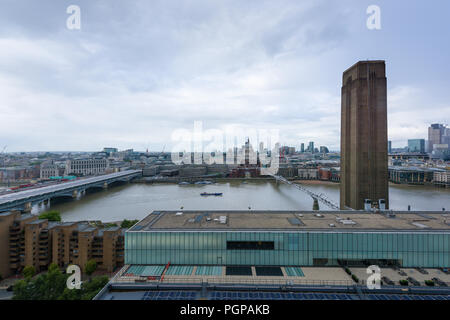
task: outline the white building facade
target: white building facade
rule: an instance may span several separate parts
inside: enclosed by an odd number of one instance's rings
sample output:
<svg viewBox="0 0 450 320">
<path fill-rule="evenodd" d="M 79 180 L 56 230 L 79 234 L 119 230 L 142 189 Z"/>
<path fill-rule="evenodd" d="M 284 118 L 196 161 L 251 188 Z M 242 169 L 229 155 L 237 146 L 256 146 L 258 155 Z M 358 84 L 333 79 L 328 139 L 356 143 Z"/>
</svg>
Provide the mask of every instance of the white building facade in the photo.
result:
<svg viewBox="0 0 450 320">
<path fill-rule="evenodd" d="M 97 175 L 105 173 L 105 171 L 109 169 L 109 163 L 108 159 L 104 158 L 86 158 L 84 159 L 79 159 L 67 160 L 66 165 L 65 175 L 80 175 L 84 176 L 91 175 Z"/>
</svg>

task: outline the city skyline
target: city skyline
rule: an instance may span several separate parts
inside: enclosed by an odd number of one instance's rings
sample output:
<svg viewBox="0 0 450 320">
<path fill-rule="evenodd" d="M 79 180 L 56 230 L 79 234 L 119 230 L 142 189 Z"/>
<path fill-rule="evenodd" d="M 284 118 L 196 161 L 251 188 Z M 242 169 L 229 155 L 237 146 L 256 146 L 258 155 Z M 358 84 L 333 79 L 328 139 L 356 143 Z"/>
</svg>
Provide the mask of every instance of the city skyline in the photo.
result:
<svg viewBox="0 0 450 320">
<path fill-rule="evenodd" d="M 280 130 L 280 144 L 299 147 L 300 142 L 316 141 L 332 150 L 339 150 L 340 86 L 341 71 L 355 61 L 367 59 L 384 59 L 390 71 L 388 86 L 388 137 L 394 147 L 407 145 L 408 138 L 427 138 L 427 129 L 430 123 L 449 123 L 450 108 L 447 75 L 450 70 L 445 58 L 450 52 L 449 45 L 443 41 L 446 27 L 444 15 L 450 5 L 442 0 L 437 10 L 423 2 L 416 3 L 380 1 L 382 30 L 368 30 L 366 26 L 368 2 L 347 1 L 349 5 L 343 6 L 322 1 L 286 2 L 282 5 L 266 2 L 257 5 L 229 2 L 218 7 L 207 3 L 192 5 L 178 3 L 176 11 L 171 4 L 136 2 L 132 5 L 119 3 L 107 7 L 105 2 L 78 1 L 81 11 L 81 30 L 70 30 L 66 28 L 68 2 L 42 2 L 24 5 L 11 2 L 0 14 L 0 42 L 2 62 L 0 66 L 0 91 L 2 122 L 0 129 L 0 147 L 7 146 L 6 152 L 33 151 L 95 151 L 109 145 L 120 149 L 153 150 L 171 150 L 171 134 L 178 128 L 190 129 L 194 121 L 202 120 L 206 129 L 221 129 L 229 124 L 245 128 Z M 410 22 L 426 20 L 428 24 Z"/>
<path fill-rule="evenodd" d="M 41 301 L 127 301 L 153 302 L 165 315 L 206 317 L 262 316 L 274 318 L 290 304 L 297 310 L 307 301 L 358 303 L 392 301 L 450 302 L 450 114 L 448 16 L 450 1 L 400 0 L 283 0 L 279 1 L 135 0 L 59 0 L 21 1 L 3 0 L 0 12 L 0 302 Z M 161 305 L 161 301 L 171 301 L 171 308 Z"/>
</svg>

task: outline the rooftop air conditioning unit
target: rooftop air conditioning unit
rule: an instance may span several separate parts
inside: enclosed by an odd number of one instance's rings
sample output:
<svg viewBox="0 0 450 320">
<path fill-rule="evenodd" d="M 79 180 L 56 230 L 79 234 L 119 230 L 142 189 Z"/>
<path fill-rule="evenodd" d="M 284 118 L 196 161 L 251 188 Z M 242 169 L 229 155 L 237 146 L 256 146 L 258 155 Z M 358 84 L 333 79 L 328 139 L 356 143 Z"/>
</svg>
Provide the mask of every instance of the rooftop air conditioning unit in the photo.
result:
<svg viewBox="0 0 450 320">
<path fill-rule="evenodd" d="M 364 202 L 364 210 L 366 211 L 370 211 L 371 209 L 371 203 L 372 203 L 371 199 L 365 199 Z"/>
<path fill-rule="evenodd" d="M 386 203 L 385 199 L 379 199 L 379 209 L 382 210 L 386 210 Z"/>
</svg>

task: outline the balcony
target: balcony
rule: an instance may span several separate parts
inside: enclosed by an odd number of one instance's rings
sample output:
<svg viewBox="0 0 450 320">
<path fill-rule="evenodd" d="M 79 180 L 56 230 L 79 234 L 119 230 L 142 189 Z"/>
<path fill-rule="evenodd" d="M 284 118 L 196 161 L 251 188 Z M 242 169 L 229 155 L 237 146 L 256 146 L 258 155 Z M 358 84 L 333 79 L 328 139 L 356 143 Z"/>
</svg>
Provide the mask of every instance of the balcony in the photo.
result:
<svg viewBox="0 0 450 320">
<path fill-rule="evenodd" d="M 20 261 L 19 257 L 10 257 L 10 263 L 19 263 Z"/>
<path fill-rule="evenodd" d="M 10 233 L 9 235 L 9 239 L 12 240 L 20 240 L 21 236 L 21 234 L 19 233 Z"/>
<path fill-rule="evenodd" d="M 20 232 L 20 224 L 18 223 L 12 223 L 14 224 L 9 227 L 10 232 Z"/>
</svg>

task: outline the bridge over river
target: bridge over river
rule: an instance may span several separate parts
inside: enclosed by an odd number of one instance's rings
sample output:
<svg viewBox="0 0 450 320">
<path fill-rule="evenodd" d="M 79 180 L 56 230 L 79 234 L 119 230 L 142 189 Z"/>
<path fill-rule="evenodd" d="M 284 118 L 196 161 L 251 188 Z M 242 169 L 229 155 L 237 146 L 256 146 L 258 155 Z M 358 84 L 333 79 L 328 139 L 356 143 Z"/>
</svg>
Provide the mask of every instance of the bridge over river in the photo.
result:
<svg viewBox="0 0 450 320">
<path fill-rule="evenodd" d="M 312 198 L 321 202 L 333 210 L 339 210 L 339 205 L 335 203 L 331 200 L 327 198 L 324 194 L 318 194 L 313 192 L 307 188 L 299 184 L 294 183 L 281 176 L 277 175 L 272 175 L 272 176 L 277 182 L 281 182 L 295 187 L 296 188 L 312 197 Z M 353 209 L 346 207 L 347 210 L 353 210 Z"/>
<path fill-rule="evenodd" d="M 27 211 L 31 211 L 32 206 L 36 204 L 40 204 L 53 198 L 60 197 L 76 197 L 90 188 L 107 188 L 109 184 L 116 182 L 126 182 L 142 175 L 142 170 L 126 170 L 126 171 L 79 179 L 79 180 L 62 183 L 54 185 L 20 191 L 3 195 L 0 196 L 0 212 L 14 210 Z"/>
</svg>

